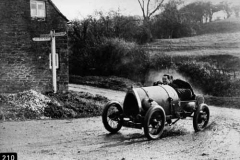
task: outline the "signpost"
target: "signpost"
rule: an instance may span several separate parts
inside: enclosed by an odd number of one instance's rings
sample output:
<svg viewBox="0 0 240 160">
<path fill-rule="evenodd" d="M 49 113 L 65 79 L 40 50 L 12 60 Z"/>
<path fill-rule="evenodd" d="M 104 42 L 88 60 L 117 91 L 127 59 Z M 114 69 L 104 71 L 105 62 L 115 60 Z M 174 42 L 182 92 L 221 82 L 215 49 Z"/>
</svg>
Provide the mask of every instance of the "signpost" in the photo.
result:
<svg viewBox="0 0 240 160">
<path fill-rule="evenodd" d="M 56 44 L 55 37 L 61 36 L 65 36 L 66 34 L 66 32 L 61 32 L 55 33 L 55 31 L 53 30 L 49 32 L 51 33 L 49 34 L 41 34 L 40 37 L 35 37 L 34 36 L 33 41 L 51 41 L 51 50 L 52 62 L 51 60 L 52 64 L 52 78 L 53 90 L 55 94 L 57 91 L 57 82 L 56 65 Z"/>
<path fill-rule="evenodd" d="M 33 41 L 50 41 L 52 39 L 49 37 L 37 37 L 33 38 Z"/>
<path fill-rule="evenodd" d="M 58 32 L 53 35 L 56 37 L 61 36 L 65 36 L 66 34 L 66 32 Z M 51 37 L 51 33 L 49 34 L 40 34 L 40 37 Z"/>
</svg>

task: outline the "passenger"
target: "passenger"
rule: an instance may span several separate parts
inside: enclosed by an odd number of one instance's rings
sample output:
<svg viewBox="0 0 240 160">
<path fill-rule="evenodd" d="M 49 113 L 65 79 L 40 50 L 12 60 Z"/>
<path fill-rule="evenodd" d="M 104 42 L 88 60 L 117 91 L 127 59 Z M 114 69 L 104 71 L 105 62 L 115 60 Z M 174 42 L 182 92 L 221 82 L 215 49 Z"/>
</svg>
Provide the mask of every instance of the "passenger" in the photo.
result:
<svg viewBox="0 0 240 160">
<path fill-rule="evenodd" d="M 153 86 L 161 85 L 164 84 L 160 81 L 155 81 L 157 82 L 153 82 Z"/>
</svg>

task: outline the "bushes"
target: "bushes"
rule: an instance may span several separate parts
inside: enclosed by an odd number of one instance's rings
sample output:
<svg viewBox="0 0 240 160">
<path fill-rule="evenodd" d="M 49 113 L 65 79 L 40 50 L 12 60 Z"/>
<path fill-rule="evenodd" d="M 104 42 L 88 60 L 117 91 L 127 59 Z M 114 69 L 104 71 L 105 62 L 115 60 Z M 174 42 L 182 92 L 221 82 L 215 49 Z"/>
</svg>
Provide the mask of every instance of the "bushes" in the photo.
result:
<svg viewBox="0 0 240 160">
<path fill-rule="evenodd" d="M 112 75 L 120 76 L 134 80 L 139 81 L 144 81 L 144 78 L 139 79 L 144 76 L 148 67 L 149 61 L 148 54 L 145 53 L 143 49 L 139 48 L 135 42 L 143 43 L 147 38 L 147 34 L 141 22 L 141 19 L 137 17 L 124 16 L 117 12 L 111 11 L 106 15 L 101 12 L 97 12 L 95 16 L 94 15 L 80 21 L 77 20 L 73 21 L 68 30 L 70 49 L 70 63 L 69 69 L 71 75 L 89 76 L 93 75 L 100 76 L 114 76 Z"/>
<path fill-rule="evenodd" d="M 182 63 L 179 64 L 179 71 L 186 75 L 186 76 L 191 78 L 192 82 L 200 86 L 205 92 L 205 93 L 216 96 L 229 96 L 227 97 L 235 96 L 239 96 L 240 90 L 240 80 L 238 79 L 234 79 L 233 76 L 233 71 L 235 72 L 239 72 L 239 68 L 240 60 L 239 58 L 231 55 L 210 55 L 206 56 L 202 56 L 194 57 L 195 61 L 190 61 Z"/>
<path fill-rule="evenodd" d="M 149 55 L 134 42 L 127 42 L 121 39 L 113 38 L 109 39 L 105 38 L 102 42 L 90 50 L 85 54 L 80 55 L 75 60 L 73 56 L 74 64 L 71 70 L 71 74 L 85 76 L 93 75 L 102 76 L 107 76 L 114 75 L 131 79 L 137 81 L 144 81 L 144 76 L 148 70 L 149 62 Z"/>
<path fill-rule="evenodd" d="M 230 78 L 228 76 L 221 74 L 214 69 L 209 63 L 197 62 L 188 62 L 186 63 L 182 63 L 177 66 L 179 66 L 178 68 L 180 72 L 191 79 L 192 83 L 196 85 L 196 84 L 201 88 L 203 89 L 204 93 L 215 96 L 229 96 L 229 90 L 231 82 Z"/>
<path fill-rule="evenodd" d="M 235 96 L 239 97 L 240 93 L 240 80 L 239 79 L 237 80 L 232 82 L 229 87 L 228 90 L 228 96 Z"/>
</svg>

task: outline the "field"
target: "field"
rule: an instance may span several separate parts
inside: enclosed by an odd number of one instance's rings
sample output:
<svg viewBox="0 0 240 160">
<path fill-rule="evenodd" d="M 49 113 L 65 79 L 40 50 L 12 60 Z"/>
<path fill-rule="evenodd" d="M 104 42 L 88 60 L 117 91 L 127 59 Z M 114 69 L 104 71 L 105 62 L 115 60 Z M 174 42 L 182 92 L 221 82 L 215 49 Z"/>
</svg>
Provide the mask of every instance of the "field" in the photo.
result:
<svg viewBox="0 0 240 160">
<path fill-rule="evenodd" d="M 210 23 L 205 25 L 203 30 L 204 30 L 202 34 L 197 36 L 192 37 L 188 37 L 176 39 L 158 39 L 151 43 L 144 45 L 143 47 L 148 49 L 152 55 L 162 53 L 162 52 L 171 54 L 172 55 L 200 55 L 223 54 L 228 54 L 233 55 L 239 57 L 240 55 L 240 19 L 233 18 L 235 19 L 224 20 Z"/>
<path fill-rule="evenodd" d="M 205 25 L 203 29 L 204 30 L 202 34 L 197 36 L 192 37 L 188 37 L 176 39 L 162 39 L 156 40 L 152 43 L 144 45 L 144 47 L 148 48 L 151 54 L 151 55 L 158 54 L 163 52 L 172 55 L 186 55 L 184 56 L 197 55 L 201 56 L 208 55 L 216 55 L 227 54 L 235 56 L 240 57 L 240 19 L 233 18 L 233 19 L 224 20 L 210 23 Z"/>
<path fill-rule="evenodd" d="M 160 53 L 159 52 L 159 51 L 173 55 L 187 55 L 185 56 L 193 55 L 197 55 L 202 56 L 206 55 L 227 54 L 235 56 L 240 57 L 240 32 L 235 32 L 237 33 L 225 33 L 207 34 L 193 37 L 176 39 L 169 39 L 157 40 L 154 42 L 150 44 L 148 44 L 148 48 L 150 48 L 150 51 L 151 55 Z"/>
</svg>

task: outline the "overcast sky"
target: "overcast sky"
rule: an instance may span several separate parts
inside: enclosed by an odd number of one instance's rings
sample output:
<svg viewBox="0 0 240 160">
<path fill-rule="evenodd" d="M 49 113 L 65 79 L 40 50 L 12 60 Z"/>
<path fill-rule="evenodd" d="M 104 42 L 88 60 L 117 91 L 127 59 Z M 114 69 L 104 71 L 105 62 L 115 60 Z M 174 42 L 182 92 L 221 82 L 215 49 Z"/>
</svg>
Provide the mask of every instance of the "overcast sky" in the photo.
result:
<svg viewBox="0 0 240 160">
<path fill-rule="evenodd" d="M 115 10 L 116 12 L 119 8 L 121 13 L 125 15 L 142 15 L 142 13 L 137 0 L 52 0 L 54 3 L 63 14 L 70 20 L 75 19 L 75 18 L 82 19 L 89 15 L 93 14 L 95 10 L 106 12 L 110 10 Z M 230 1 L 233 3 L 239 3 L 240 0 L 208 0 L 213 2 L 214 3 L 218 3 L 222 1 Z M 196 0 L 184 0 L 185 3 L 190 2 Z"/>
</svg>

